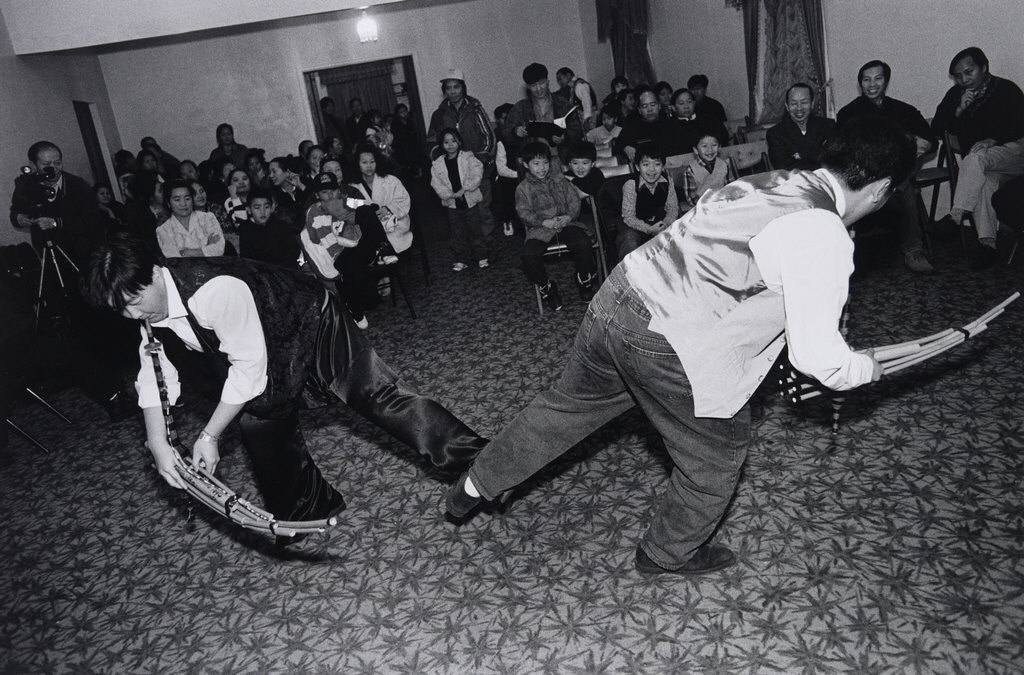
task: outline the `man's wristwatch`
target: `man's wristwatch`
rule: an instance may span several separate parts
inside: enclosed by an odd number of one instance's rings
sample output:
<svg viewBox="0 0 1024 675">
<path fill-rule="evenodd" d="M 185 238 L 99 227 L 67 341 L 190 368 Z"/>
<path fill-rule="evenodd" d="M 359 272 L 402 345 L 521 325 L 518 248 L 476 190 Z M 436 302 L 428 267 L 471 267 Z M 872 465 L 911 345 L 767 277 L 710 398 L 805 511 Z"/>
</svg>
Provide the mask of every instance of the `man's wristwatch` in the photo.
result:
<svg viewBox="0 0 1024 675">
<path fill-rule="evenodd" d="M 200 433 L 198 439 L 200 441 L 206 441 L 213 442 L 215 445 L 219 440 L 219 436 L 214 435 L 209 433 L 207 430 L 203 429 Z"/>
</svg>

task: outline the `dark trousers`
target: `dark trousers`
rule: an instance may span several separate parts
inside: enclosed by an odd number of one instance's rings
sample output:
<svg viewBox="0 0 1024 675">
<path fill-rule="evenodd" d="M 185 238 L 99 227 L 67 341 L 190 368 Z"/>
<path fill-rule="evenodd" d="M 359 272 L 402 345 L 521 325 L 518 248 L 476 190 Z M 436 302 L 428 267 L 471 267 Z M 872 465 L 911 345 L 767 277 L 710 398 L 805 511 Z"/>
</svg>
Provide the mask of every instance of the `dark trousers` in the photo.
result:
<svg viewBox="0 0 1024 675">
<path fill-rule="evenodd" d="M 657 564 L 670 568 L 681 566 L 710 537 L 721 520 L 738 481 L 749 443 L 750 412 L 746 406 L 731 419 L 696 418 L 691 389 L 677 354 L 663 336 L 648 329 L 651 316 L 619 267 L 612 273 L 591 302 L 560 380 L 550 389 L 537 397 L 482 451 L 469 472 L 475 486 L 490 500 L 518 485 L 612 419 L 638 404 L 661 436 L 674 466 L 666 489 L 658 499 L 653 520 L 643 540 L 643 548 Z"/>
<path fill-rule="evenodd" d="M 335 260 L 335 267 L 342 277 L 337 286 L 339 292 L 350 312 L 356 320 L 362 319 L 367 309 L 372 309 L 380 301 L 369 271 L 370 266 L 387 243 L 386 234 L 373 206 L 361 206 L 356 211 L 356 222 L 360 227 L 362 233 L 357 246 L 344 249 Z"/>
<path fill-rule="evenodd" d="M 549 280 L 544 261 L 544 255 L 549 245 L 557 243 L 565 244 L 569 250 L 575 270 L 580 277 L 587 277 L 596 269 L 593 257 L 593 243 L 586 231 L 581 228 L 570 225 L 558 232 L 552 240 L 547 242 L 536 239 L 527 239 L 524 244 L 522 256 L 523 267 L 527 277 L 531 282 L 539 286 L 545 286 Z"/>
<path fill-rule="evenodd" d="M 466 263 L 475 260 L 481 260 L 490 258 L 489 247 L 490 231 L 485 229 L 481 213 L 481 204 L 476 204 L 467 209 L 460 209 L 452 208 L 446 209 L 451 231 L 451 246 L 455 260 Z"/>
<path fill-rule="evenodd" d="M 337 299 L 331 297 L 322 314 L 307 383 L 307 395 L 320 403 L 342 402 L 429 460 L 435 466 L 449 472 L 464 471 L 487 442 L 438 402 L 420 393 L 400 379 L 399 375 L 377 354 Z M 323 518 L 345 506 L 342 497 L 323 476 L 307 450 L 296 413 L 280 419 L 260 419 L 244 413 L 240 419 L 242 436 L 267 507 L 278 518 L 291 520 Z"/>
</svg>

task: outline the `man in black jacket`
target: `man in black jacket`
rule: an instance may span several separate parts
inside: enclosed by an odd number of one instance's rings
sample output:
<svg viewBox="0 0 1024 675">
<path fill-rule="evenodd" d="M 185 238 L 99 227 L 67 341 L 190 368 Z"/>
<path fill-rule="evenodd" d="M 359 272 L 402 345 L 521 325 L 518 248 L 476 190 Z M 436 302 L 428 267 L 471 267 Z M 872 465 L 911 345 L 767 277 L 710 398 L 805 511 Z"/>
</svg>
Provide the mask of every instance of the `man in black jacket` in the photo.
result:
<svg viewBox="0 0 1024 675">
<path fill-rule="evenodd" d="M 936 143 L 933 133 L 919 111 L 911 105 L 886 95 L 891 76 L 891 67 L 883 61 L 873 60 L 864 64 L 858 72 L 858 81 L 862 94 L 841 109 L 837 115 L 837 125 L 840 130 L 854 120 L 884 118 L 893 122 L 915 138 L 919 157 L 934 150 Z M 902 247 L 906 266 L 914 272 L 930 272 L 934 269 L 926 257 L 923 248 L 921 226 L 924 209 L 919 192 L 909 181 L 896 189 L 886 206 L 880 212 L 868 218 L 874 220 L 895 220 L 902 237 Z"/>
<path fill-rule="evenodd" d="M 793 85 L 788 89 L 785 96 L 787 115 L 777 124 L 769 129 L 766 135 L 769 157 L 774 169 L 797 169 L 812 170 L 820 167 L 819 160 L 825 141 L 834 135 L 836 125 L 832 120 L 813 114 L 814 91 L 808 84 L 800 82 Z"/>
</svg>

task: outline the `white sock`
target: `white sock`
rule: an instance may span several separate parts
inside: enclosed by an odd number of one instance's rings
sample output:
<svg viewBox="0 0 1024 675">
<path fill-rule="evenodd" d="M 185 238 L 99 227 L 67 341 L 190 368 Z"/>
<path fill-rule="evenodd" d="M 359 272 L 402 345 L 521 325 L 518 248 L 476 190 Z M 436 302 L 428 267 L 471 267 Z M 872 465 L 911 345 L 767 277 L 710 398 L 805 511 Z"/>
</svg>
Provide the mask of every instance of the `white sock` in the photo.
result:
<svg viewBox="0 0 1024 675">
<path fill-rule="evenodd" d="M 464 488 L 467 494 L 472 497 L 477 498 L 481 496 L 479 492 L 473 483 L 471 478 L 467 475 L 466 482 L 465 480 Z"/>
</svg>

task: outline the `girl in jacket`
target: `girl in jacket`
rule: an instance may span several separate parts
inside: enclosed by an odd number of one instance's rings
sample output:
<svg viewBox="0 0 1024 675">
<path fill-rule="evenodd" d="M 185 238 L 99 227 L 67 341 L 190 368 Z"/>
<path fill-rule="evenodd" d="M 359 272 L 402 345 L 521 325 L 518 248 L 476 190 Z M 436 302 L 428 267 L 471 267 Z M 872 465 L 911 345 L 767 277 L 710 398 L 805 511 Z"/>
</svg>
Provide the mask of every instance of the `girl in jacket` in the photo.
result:
<svg viewBox="0 0 1024 675">
<path fill-rule="evenodd" d="M 475 257 L 479 268 L 489 267 L 489 240 L 490 232 L 485 230 L 480 207 L 482 196 L 480 185 L 483 178 L 483 165 L 472 152 L 462 150 L 463 141 L 459 132 L 453 128 L 442 129 L 440 140 L 443 153 L 432 163 L 431 176 L 431 185 L 447 209 L 451 233 L 452 250 L 455 261 L 451 269 L 457 273 L 468 268 L 467 262 Z"/>
</svg>

